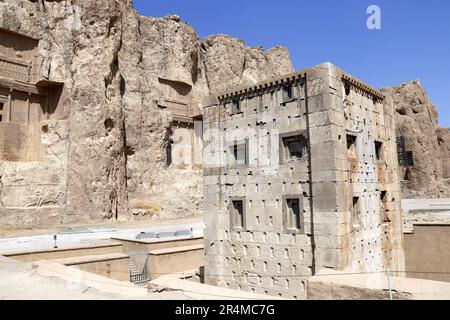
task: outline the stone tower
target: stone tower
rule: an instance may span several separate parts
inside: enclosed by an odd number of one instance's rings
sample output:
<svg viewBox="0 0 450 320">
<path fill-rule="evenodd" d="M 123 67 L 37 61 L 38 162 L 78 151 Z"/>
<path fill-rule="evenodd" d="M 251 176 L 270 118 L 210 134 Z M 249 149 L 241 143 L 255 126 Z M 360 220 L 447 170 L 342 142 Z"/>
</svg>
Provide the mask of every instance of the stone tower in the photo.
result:
<svg viewBox="0 0 450 320">
<path fill-rule="evenodd" d="M 251 86 L 236 89 L 204 100 L 204 194 L 205 238 L 205 283 L 289 298 L 305 299 L 307 278 L 324 269 L 343 270 L 347 272 L 381 272 L 387 269 L 402 270 L 404 265 L 399 181 L 397 175 L 397 160 L 393 104 L 389 98 L 329 63 L 325 63 L 310 69 Z"/>
</svg>

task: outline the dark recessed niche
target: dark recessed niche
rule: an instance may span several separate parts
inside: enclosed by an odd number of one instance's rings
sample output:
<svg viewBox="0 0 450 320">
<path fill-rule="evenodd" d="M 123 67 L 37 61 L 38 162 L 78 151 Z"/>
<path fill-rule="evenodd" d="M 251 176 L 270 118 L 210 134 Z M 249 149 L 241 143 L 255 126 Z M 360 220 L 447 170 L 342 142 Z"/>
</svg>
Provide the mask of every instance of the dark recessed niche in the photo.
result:
<svg viewBox="0 0 450 320">
<path fill-rule="evenodd" d="M 124 78 L 121 74 L 120 77 L 120 87 L 119 85 L 120 91 L 120 95 L 123 97 L 125 95 L 126 89 L 126 83 Z"/>
<path fill-rule="evenodd" d="M 111 119 L 109 118 L 105 120 L 104 123 L 105 129 L 109 131 L 113 128 L 114 128 L 114 121 Z"/>
<path fill-rule="evenodd" d="M 127 146 L 125 152 L 127 156 L 133 156 L 135 153 L 135 151 L 133 147 L 129 146 Z"/>
<path fill-rule="evenodd" d="M 350 95 L 350 85 L 349 84 L 345 84 L 345 93 L 347 96 Z"/>
</svg>

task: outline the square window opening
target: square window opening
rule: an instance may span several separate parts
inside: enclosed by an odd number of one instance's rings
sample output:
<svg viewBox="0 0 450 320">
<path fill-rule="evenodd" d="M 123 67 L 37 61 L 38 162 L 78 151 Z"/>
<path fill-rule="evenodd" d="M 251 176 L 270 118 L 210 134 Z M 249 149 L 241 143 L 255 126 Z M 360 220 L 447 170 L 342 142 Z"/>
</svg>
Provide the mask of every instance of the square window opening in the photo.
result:
<svg viewBox="0 0 450 320">
<path fill-rule="evenodd" d="M 378 141 L 376 141 L 374 142 L 375 146 L 375 152 L 376 160 L 382 160 L 383 158 L 383 146 L 382 142 Z"/>
<path fill-rule="evenodd" d="M 247 141 L 244 143 L 236 143 L 230 147 L 231 159 L 232 165 L 247 165 L 248 163 L 247 150 Z"/>
<path fill-rule="evenodd" d="M 352 202 L 351 220 L 352 222 L 353 228 L 358 228 L 360 225 L 360 210 L 359 197 L 353 197 Z"/>
<path fill-rule="evenodd" d="M 283 88 L 283 102 L 285 103 L 293 100 L 293 91 L 292 86 L 286 86 L 284 87 Z"/>
<path fill-rule="evenodd" d="M 300 206 L 299 199 L 287 199 L 288 217 L 288 226 L 287 224 L 288 229 L 298 230 L 301 229 L 300 216 Z"/>
<path fill-rule="evenodd" d="M 282 138 L 283 148 L 284 154 L 283 161 L 297 161 L 302 160 L 306 157 L 307 153 L 307 142 L 306 138 L 302 135 L 293 136 Z"/>
<path fill-rule="evenodd" d="M 387 191 L 381 191 L 380 194 L 380 201 L 383 203 L 385 203 L 387 199 Z"/>
<path fill-rule="evenodd" d="M 303 212 L 302 199 L 300 195 L 293 195 L 291 196 L 284 196 L 284 203 L 283 207 L 284 215 L 284 226 L 285 232 L 290 233 L 299 233 L 303 232 Z"/>
<path fill-rule="evenodd" d="M 241 107 L 241 101 L 238 99 L 234 99 L 233 102 L 233 113 L 240 113 L 242 112 Z"/>
<path fill-rule="evenodd" d="M 356 145 L 357 137 L 353 135 L 348 135 L 346 136 L 347 146 L 347 153 L 349 158 L 356 158 L 357 156 L 357 147 Z"/>
<path fill-rule="evenodd" d="M 379 209 L 382 221 L 385 222 L 390 222 L 388 211 L 389 211 L 387 205 L 387 191 L 382 191 L 380 192 Z"/>
<path fill-rule="evenodd" d="M 235 229 L 243 229 L 245 225 L 244 220 L 244 204 L 243 200 L 233 200 L 231 203 L 231 218 L 232 228 Z"/>
</svg>

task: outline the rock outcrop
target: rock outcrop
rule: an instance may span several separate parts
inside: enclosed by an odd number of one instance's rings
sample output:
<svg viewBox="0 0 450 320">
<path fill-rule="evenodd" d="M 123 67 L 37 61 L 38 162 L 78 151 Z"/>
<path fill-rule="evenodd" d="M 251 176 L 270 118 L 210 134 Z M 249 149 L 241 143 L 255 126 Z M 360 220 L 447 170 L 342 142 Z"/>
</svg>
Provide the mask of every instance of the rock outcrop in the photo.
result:
<svg viewBox="0 0 450 320">
<path fill-rule="evenodd" d="M 450 197 L 450 129 L 443 128 L 439 128 L 438 123 L 438 114 L 436 109 L 430 101 L 424 89 L 421 85 L 419 81 L 412 81 L 403 84 L 397 87 L 383 88 L 382 91 L 392 96 L 396 111 L 395 118 L 398 134 L 405 138 L 406 149 L 413 152 L 414 164 L 401 172 L 404 181 L 402 187 L 403 196 L 406 198 L 421 198 Z"/>
<path fill-rule="evenodd" d="M 225 91 L 231 87 L 237 87 L 243 85 L 255 83 L 281 75 L 292 72 L 293 68 L 286 48 L 280 47 L 271 48 L 266 53 L 260 48 L 247 47 L 242 40 L 236 39 L 226 35 L 216 35 L 205 38 L 202 42 L 202 47 L 205 53 L 204 56 L 205 67 L 208 77 L 208 83 L 210 87 L 214 92 L 219 93 Z"/>
<path fill-rule="evenodd" d="M 111 219 L 168 219 L 202 214 L 202 173 L 200 168 L 181 169 L 167 166 L 173 114 L 162 107 L 164 94 L 161 83 L 175 83 L 190 88 L 190 100 L 197 110 L 203 97 L 238 86 L 251 84 L 294 71 L 286 48 L 278 47 L 265 50 L 246 46 L 243 41 L 224 35 L 214 35 L 200 40 L 193 27 L 174 16 L 159 18 L 140 17 L 133 9 L 131 0 L 34 0 L 0 0 L 0 28 L 39 39 L 39 80 L 65 85 L 60 103 L 64 110 L 57 118 L 41 122 L 40 138 L 43 156 L 40 162 L 20 162 L 0 161 L 0 224 L 24 226 L 47 225 L 66 223 L 100 221 Z M 437 113 L 419 83 L 413 82 L 395 88 L 385 88 L 385 92 L 391 94 L 397 107 L 397 126 L 405 137 L 408 148 L 414 152 L 415 166 L 411 168 L 410 181 L 405 188 L 405 196 L 450 196 L 450 131 L 437 126 Z"/>
<path fill-rule="evenodd" d="M 63 104 L 65 112 L 60 118 L 41 124 L 47 128 L 40 134 L 45 154 L 44 161 L 24 163 L 0 161 L 0 224 L 28 226 L 78 222 L 101 221 L 106 219 L 167 218 L 184 217 L 201 214 L 202 205 L 202 173 L 200 169 L 181 170 L 167 167 L 167 148 L 170 142 L 170 129 L 173 117 L 171 113 L 159 107 L 163 98 L 160 80 L 177 82 L 191 87 L 191 99 L 197 108 L 203 97 L 235 85 L 245 85 L 293 71 L 287 49 L 278 47 L 265 51 L 248 47 L 240 40 L 221 35 L 200 39 L 193 28 L 175 16 L 160 18 L 141 17 L 133 10 L 131 0 L 80 0 L 75 2 L 68 0 L 0 0 L 0 28 L 5 29 L 39 39 L 40 79 L 64 84 Z"/>
</svg>

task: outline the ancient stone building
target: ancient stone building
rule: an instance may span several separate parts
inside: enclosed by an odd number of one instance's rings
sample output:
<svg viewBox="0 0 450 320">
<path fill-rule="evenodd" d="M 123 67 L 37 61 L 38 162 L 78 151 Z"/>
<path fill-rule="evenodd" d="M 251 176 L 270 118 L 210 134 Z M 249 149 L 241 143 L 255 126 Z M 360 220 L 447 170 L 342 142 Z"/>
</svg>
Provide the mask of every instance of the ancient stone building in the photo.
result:
<svg viewBox="0 0 450 320">
<path fill-rule="evenodd" d="M 326 63 L 302 72 L 291 74 L 266 82 L 230 91 L 204 100 L 204 217 L 206 225 L 205 234 L 205 281 L 211 284 L 290 298 L 304 298 L 308 277 L 324 269 L 345 270 L 351 272 L 376 272 L 388 269 L 402 270 L 404 265 L 399 181 L 397 175 L 397 160 L 393 103 L 389 98 L 331 64 Z"/>
</svg>

